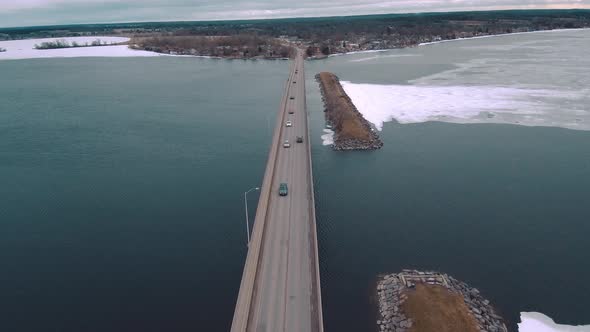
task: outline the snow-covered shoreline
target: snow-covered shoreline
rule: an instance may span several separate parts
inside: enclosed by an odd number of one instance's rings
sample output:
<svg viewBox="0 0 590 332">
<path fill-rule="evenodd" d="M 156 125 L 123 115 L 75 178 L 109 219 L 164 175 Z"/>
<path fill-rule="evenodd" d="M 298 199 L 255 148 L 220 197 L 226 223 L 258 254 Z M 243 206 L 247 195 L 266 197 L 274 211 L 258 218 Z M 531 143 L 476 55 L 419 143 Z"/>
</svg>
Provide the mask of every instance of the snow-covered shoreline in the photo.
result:
<svg viewBox="0 0 590 332">
<path fill-rule="evenodd" d="M 130 57 L 163 56 L 179 56 L 217 59 L 217 57 L 185 55 L 171 55 L 139 50 L 130 49 L 127 45 L 97 46 L 41 50 L 34 49 L 35 44 L 58 40 L 64 40 L 70 42 L 76 41 L 79 44 L 90 43 L 97 39 L 109 43 L 120 43 L 129 41 L 128 37 L 98 36 L 89 36 L 87 37 L 76 37 L 29 39 L 0 41 L 0 47 L 7 50 L 4 52 L 0 52 L 0 60 L 34 59 L 35 58 L 60 58 L 83 57 Z M 583 28 L 581 29 L 562 29 L 533 31 L 469 37 L 422 43 L 406 48 L 425 46 L 450 42 L 455 42 L 475 39 L 488 38 L 526 34 L 558 32 L 588 30 Z M 403 48 L 391 49 L 367 50 L 333 54 L 327 57 L 334 57 L 338 56 L 384 52 L 403 49 Z"/>
<path fill-rule="evenodd" d="M 371 53 L 373 53 L 384 52 L 394 50 L 396 49 L 381 49 L 379 50 L 372 50 L 354 51 L 342 53 L 337 53 L 328 55 L 328 57 L 334 57 L 348 55 Z"/>
<path fill-rule="evenodd" d="M 499 34 L 495 34 L 469 37 L 452 39 L 436 41 L 423 43 L 418 44 L 417 46 L 425 46 L 438 44 L 442 43 L 462 41 L 468 40 L 488 38 L 498 37 L 519 35 L 528 34 L 542 33 L 561 32 L 566 32 L 586 30 L 590 28 L 578 28 L 576 29 L 564 29 L 542 30 L 530 31 Z"/>
<path fill-rule="evenodd" d="M 575 29 L 564 29 L 542 30 L 522 32 L 507 33 L 501 34 L 493 34 L 481 36 L 477 36 L 462 38 L 451 39 L 429 42 L 419 44 L 406 47 L 399 48 L 385 49 L 373 50 L 353 51 L 349 52 L 332 54 L 328 55 L 328 57 L 332 57 L 350 55 L 370 53 L 384 52 L 409 48 L 416 47 L 432 45 L 443 43 L 463 41 L 475 39 L 488 38 L 528 34 L 540 33 L 559 32 L 575 31 L 586 30 L 590 29 L 590 28 L 579 28 Z"/>
<path fill-rule="evenodd" d="M 35 45 L 45 42 L 51 42 L 57 40 L 64 40 L 69 43 L 74 42 L 82 45 L 86 43 L 89 44 L 98 39 L 109 44 L 115 44 L 128 42 L 130 38 L 122 37 L 96 36 L 90 36 L 86 37 L 49 38 L 37 39 L 26 39 L 20 40 L 0 41 L 0 47 L 7 50 L 0 53 L 0 60 L 12 60 L 42 58 L 62 58 L 85 57 L 134 57 L 161 56 L 157 53 L 130 49 L 127 45 L 90 46 L 86 47 L 75 47 L 55 49 L 45 49 L 41 50 L 35 49 Z"/>
</svg>

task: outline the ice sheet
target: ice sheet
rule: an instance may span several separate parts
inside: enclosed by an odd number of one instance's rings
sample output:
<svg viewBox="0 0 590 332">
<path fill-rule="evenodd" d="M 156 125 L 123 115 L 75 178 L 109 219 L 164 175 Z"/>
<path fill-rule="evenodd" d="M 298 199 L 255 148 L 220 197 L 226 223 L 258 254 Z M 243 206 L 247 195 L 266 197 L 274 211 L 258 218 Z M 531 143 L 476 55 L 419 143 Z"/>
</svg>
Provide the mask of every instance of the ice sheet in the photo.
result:
<svg viewBox="0 0 590 332">
<path fill-rule="evenodd" d="M 521 312 L 521 323 L 518 324 L 518 331 L 521 332 L 590 332 L 590 325 L 580 326 L 574 326 L 557 324 L 549 317 L 537 312 Z"/>
<path fill-rule="evenodd" d="M 507 123 L 531 126 L 553 126 L 590 131 L 590 110 L 579 108 L 580 104 L 570 102 L 584 98 L 584 91 L 557 90 L 491 86 L 433 86 L 358 84 L 342 81 L 342 86 L 357 108 L 369 122 L 373 123 L 378 130 L 382 130 L 383 123 L 394 120 L 400 123 L 417 123 L 429 121 L 443 121 L 457 123 Z"/>
<path fill-rule="evenodd" d="M 152 52 L 131 49 L 126 45 L 67 48 L 57 49 L 38 50 L 34 48 L 36 44 L 58 40 L 64 40 L 70 43 L 74 41 L 80 44 L 90 43 L 98 39 L 109 44 L 116 43 L 127 42 L 130 38 L 120 37 L 89 36 L 89 37 L 48 38 L 40 39 L 32 39 L 5 41 L 0 41 L 0 48 L 6 49 L 6 52 L 0 52 L 0 60 L 28 59 L 37 58 L 76 57 L 128 57 L 151 56 L 159 56 L 159 54 Z"/>
</svg>

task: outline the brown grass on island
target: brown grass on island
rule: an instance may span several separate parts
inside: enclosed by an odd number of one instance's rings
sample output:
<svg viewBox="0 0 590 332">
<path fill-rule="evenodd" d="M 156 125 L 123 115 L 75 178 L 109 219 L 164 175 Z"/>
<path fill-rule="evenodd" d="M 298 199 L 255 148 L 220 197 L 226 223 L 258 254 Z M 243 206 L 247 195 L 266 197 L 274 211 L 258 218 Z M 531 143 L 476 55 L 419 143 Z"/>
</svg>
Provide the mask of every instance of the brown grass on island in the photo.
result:
<svg viewBox="0 0 590 332">
<path fill-rule="evenodd" d="M 176 35 L 164 34 L 159 35 L 141 36 L 132 37 L 129 43 L 131 48 L 170 54 L 204 56 L 234 58 L 263 58 L 268 59 L 289 58 L 293 51 L 291 46 L 283 43 L 275 38 L 252 35 L 216 36 Z"/>
<path fill-rule="evenodd" d="M 369 135 L 362 123 L 357 113 L 355 113 L 353 108 L 349 99 L 339 82 L 338 78 L 334 74 L 327 72 L 320 72 L 320 79 L 324 87 L 326 103 L 326 107 L 330 113 L 330 117 L 340 137 L 345 138 L 354 138 L 364 140 L 368 139 Z"/>
<path fill-rule="evenodd" d="M 443 287 L 435 285 L 429 285 L 417 283 L 415 289 L 406 291 L 407 299 L 402 305 L 402 309 L 407 317 L 413 319 L 413 324 L 408 332 L 478 332 L 476 321 L 470 312 L 461 295 L 453 293 Z"/>
<path fill-rule="evenodd" d="M 375 132 L 372 130 L 371 126 L 356 108 L 342 87 L 337 76 L 332 73 L 326 72 L 321 72 L 316 77 L 320 84 L 325 106 L 327 119 L 332 125 L 335 133 L 334 148 L 338 150 L 367 149 L 373 149 L 380 148 L 382 144 Z"/>
</svg>

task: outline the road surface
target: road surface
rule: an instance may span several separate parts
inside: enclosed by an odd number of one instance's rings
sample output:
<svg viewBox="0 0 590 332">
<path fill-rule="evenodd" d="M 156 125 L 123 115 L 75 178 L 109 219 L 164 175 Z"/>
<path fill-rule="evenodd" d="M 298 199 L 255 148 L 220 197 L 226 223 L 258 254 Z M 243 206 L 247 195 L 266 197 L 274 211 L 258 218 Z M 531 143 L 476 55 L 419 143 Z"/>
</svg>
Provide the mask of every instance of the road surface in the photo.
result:
<svg viewBox="0 0 590 332">
<path fill-rule="evenodd" d="M 323 331 L 317 243 L 311 162 L 305 95 L 305 82 L 303 52 L 300 50 L 292 63 L 278 117 L 263 184 L 252 235 L 232 324 L 232 331 L 268 331 L 319 332 Z M 288 196 L 279 196 L 278 190 L 280 183 L 288 183 Z M 282 147 L 285 140 L 289 140 L 290 148 Z M 297 136 L 303 137 L 303 143 L 296 143 Z M 288 120 L 292 122 L 292 128 L 285 125 Z"/>
</svg>

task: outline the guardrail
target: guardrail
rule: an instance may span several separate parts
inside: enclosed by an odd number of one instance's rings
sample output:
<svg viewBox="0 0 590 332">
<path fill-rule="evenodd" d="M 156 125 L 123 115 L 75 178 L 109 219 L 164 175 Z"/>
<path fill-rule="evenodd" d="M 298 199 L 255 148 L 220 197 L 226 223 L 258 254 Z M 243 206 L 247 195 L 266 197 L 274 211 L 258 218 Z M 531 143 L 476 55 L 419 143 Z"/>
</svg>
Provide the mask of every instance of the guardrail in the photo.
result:
<svg viewBox="0 0 590 332">
<path fill-rule="evenodd" d="M 323 314 L 321 296 L 320 271 L 319 270 L 319 255 L 316 218 L 315 205 L 313 175 L 311 148 L 311 136 L 308 119 L 309 117 L 307 110 L 305 83 L 305 76 L 303 80 L 304 98 L 305 118 L 307 130 L 307 140 L 310 182 L 309 193 L 311 198 L 310 207 L 311 212 L 310 212 L 312 223 L 311 228 L 313 239 L 312 244 L 314 252 L 314 261 L 316 273 L 315 273 L 313 286 L 317 299 L 317 303 L 312 303 L 315 307 L 318 317 L 318 330 L 314 332 L 323 332 Z"/>
</svg>

